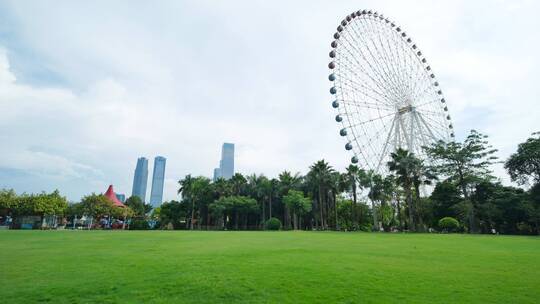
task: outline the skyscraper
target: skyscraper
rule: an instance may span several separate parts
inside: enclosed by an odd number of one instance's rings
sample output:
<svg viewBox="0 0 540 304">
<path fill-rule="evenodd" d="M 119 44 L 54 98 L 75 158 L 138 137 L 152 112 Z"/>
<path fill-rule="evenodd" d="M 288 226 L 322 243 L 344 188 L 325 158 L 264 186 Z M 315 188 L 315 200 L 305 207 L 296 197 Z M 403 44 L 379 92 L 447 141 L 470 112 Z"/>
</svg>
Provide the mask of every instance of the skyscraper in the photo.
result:
<svg viewBox="0 0 540 304">
<path fill-rule="evenodd" d="M 133 185 L 132 192 L 132 196 L 138 196 L 144 203 L 145 201 L 147 184 L 148 172 L 148 160 L 144 157 L 137 158 L 138 159 L 134 175 Z"/>
<path fill-rule="evenodd" d="M 230 179 L 234 174 L 234 144 L 230 143 L 224 143 L 222 147 L 222 152 L 220 164 L 220 176 L 226 179 Z"/>
<path fill-rule="evenodd" d="M 216 168 L 214 169 L 213 180 L 215 181 L 221 177 L 221 175 L 220 168 Z"/>
<path fill-rule="evenodd" d="M 164 179 L 166 162 L 166 158 L 161 156 L 157 156 L 154 160 L 153 176 L 152 181 L 152 187 L 151 192 L 150 203 L 154 208 L 159 206 L 162 202 L 164 183 Z"/>
</svg>

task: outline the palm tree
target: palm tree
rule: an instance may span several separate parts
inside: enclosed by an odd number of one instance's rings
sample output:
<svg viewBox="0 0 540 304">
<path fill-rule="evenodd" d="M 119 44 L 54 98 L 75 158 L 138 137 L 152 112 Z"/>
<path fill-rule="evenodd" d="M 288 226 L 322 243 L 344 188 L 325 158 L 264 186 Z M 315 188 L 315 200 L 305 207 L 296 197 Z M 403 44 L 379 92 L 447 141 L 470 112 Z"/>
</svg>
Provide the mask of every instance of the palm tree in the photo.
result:
<svg viewBox="0 0 540 304">
<path fill-rule="evenodd" d="M 355 217 L 355 211 L 357 203 L 357 188 L 359 176 L 359 169 L 356 165 L 350 164 L 346 169 L 346 178 L 349 184 L 349 189 L 351 190 L 353 199 L 353 204 L 351 204 L 351 220 L 353 225 L 354 225 Z"/>
<path fill-rule="evenodd" d="M 191 203 L 191 218 L 189 222 L 189 227 L 192 231 L 193 227 L 193 226 L 195 207 L 195 202 L 193 198 L 193 191 L 192 191 L 194 179 L 192 178 L 190 174 L 187 174 L 184 179 L 178 181 L 178 182 L 180 186 L 177 194 L 181 194 L 183 199 L 184 199 L 189 203 Z M 187 223 L 186 224 L 186 228 L 188 228 Z"/>
<path fill-rule="evenodd" d="M 314 197 L 316 192 L 317 196 L 318 196 L 317 205 L 320 217 L 320 225 L 321 229 L 325 229 L 328 227 L 328 223 L 327 216 L 328 212 L 327 199 L 323 199 L 326 197 L 326 191 L 331 184 L 331 174 L 334 170 L 328 163 L 321 159 L 311 166 L 308 175 L 309 180 L 313 187 Z M 317 219 L 316 224 L 317 226 Z"/>
<path fill-rule="evenodd" d="M 246 192 L 252 197 L 256 199 L 256 201 L 260 204 L 261 212 L 260 224 L 264 226 L 264 222 L 266 219 L 266 214 L 265 210 L 266 210 L 264 203 L 265 199 L 265 188 L 263 184 L 268 180 L 264 175 L 259 175 L 253 174 L 247 177 Z"/>
<path fill-rule="evenodd" d="M 349 183 L 347 174 L 343 174 L 336 171 L 330 173 L 330 183 L 329 188 L 332 199 L 332 207 L 334 214 L 334 226 L 335 230 L 339 230 L 338 222 L 337 205 L 337 195 L 345 191 L 349 187 L 348 181 Z"/>
<path fill-rule="evenodd" d="M 287 171 L 283 171 L 279 176 L 278 186 L 279 188 L 279 196 L 283 199 L 284 196 L 288 194 L 289 190 L 294 189 L 299 189 L 300 185 L 302 181 L 302 178 L 299 173 L 292 175 Z M 283 217 L 285 229 L 290 229 L 290 221 L 291 223 L 290 215 L 290 211 L 288 206 L 283 202 L 283 213 L 284 211 Z"/>
<path fill-rule="evenodd" d="M 232 194 L 238 196 L 245 194 L 247 182 L 246 178 L 240 173 L 237 173 L 233 175 L 229 181 L 231 185 L 232 190 Z"/>
<path fill-rule="evenodd" d="M 422 171 L 422 162 L 412 153 L 399 147 L 395 152 L 391 153 L 392 160 L 388 162 L 389 171 L 395 172 L 398 184 L 399 183 L 405 191 L 409 217 L 409 228 L 412 232 L 417 230 L 415 218 L 417 218 L 417 214 L 412 195 L 413 193 L 412 187 L 414 187 L 415 179 L 419 179 Z"/>
<path fill-rule="evenodd" d="M 232 192 L 232 188 L 228 180 L 227 180 L 222 177 L 219 178 L 213 182 L 213 189 L 215 193 L 216 199 L 220 199 L 222 197 L 226 196 L 230 196 Z"/>
</svg>

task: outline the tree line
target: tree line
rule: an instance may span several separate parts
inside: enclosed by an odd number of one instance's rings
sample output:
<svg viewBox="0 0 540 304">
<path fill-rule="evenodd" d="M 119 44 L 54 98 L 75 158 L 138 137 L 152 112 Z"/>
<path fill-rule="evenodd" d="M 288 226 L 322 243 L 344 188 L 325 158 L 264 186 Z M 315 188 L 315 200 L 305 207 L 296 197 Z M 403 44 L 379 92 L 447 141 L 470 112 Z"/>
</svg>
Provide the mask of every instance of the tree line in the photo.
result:
<svg viewBox="0 0 540 304">
<path fill-rule="evenodd" d="M 463 142 L 438 142 L 424 148 L 425 155 L 418 156 L 404 149 L 395 150 L 386 166 L 388 174 L 380 175 L 352 164 L 343 172 L 338 172 L 324 160 L 316 161 L 305 175 L 284 171 L 274 178 L 253 174 L 247 176 L 237 173 L 228 180 L 221 178 L 213 181 L 206 177 L 188 175 L 178 181 L 181 200 L 166 202 L 152 214 L 163 225 L 168 225 L 175 229 L 265 229 L 269 220 L 278 219 L 284 229 L 325 230 L 404 231 L 453 230 L 475 233 L 538 234 L 540 218 L 540 138 L 536 132 L 505 162 L 505 167 L 513 181 L 521 185 L 530 185 L 529 189 L 503 185 L 492 173 L 491 165 L 502 162 L 495 156 L 497 151 L 488 142 L 487 136 L 472 130 Z"/>
<path fill-rule="evenodd" d="M 188 175 L 178 181 L 178 193 L 181 198 L 164 203 L 154 210 L 135 196 L 126 201 L 127 208 L 119 208 L 101 194 L 90 194 L 77 203 L 71 204 L 56 191 L 49 193 L 17 195 L 13 190 L 0 190 L 0 216 L 37 215 L 55 215 L 74 220 L 84 215 L 98 219 L 109 218 L 121 219 L 135 229 L 174 229 L 253 230 L 268 229 L 372 231 L 457 231 L 473 233 L 540 234 L 540 133 L 533 133 L 503 164 L 511 179 L 523 188 L 503 185 L 490 171 L 493 164 L 502 163 L 495 155 L 497 151 L 488 142 L 487 136 L 472 130 L 463 142 L 438 142 L 424 148 L 424 155 L 416 155 L 404 149 L 394 150 L 386 166 L 387 174 L 380 175 L 351 164 L 341 173 L 324 160 L 314 162 L 305 175 L 285 170 L 274 178 L 256 174 L 246 175 L 237 173 L 227 180 L 222 178 L 213 181 L 206 177 Z"/>
</svg>

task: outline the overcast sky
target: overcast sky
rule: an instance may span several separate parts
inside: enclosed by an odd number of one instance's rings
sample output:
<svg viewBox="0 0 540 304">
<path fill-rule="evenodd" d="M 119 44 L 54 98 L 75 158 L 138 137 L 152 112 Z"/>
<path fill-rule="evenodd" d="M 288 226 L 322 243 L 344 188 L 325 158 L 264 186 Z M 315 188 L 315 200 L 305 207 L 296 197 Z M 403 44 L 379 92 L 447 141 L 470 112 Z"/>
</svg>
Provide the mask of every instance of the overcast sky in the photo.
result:
<svg viewBox="0 0 540 304">
<path fill-rule="evenodd" d="M 211 176 L 219 161 L 222 142 L 236 143 L 236 170 L 242 173 L 262 173 L 273 177 L 285 169 L 302 172 L 314 161 L 324 158 L 341 171 L 351 157 L 343 148 L 344 142 L 338 134 L 339 126 L 335 123 L 327 77 L 331 37 L 340 20 L 354 10 L 369 8 L 382 12 L 403 27 L 422 49 L 438 77 L 447 99 L 459 141 L 473 128 L 488 135 L 503 160 L 534 131 L 540 131 L 540 68 L 539 1 L 396 1 L 192 1 L 0 1 L 0 187 L 14 188 L 18 192 L 50 191 L 57 188 L 72 201 L 92 192 L 104 192 L 111 182 L 118 192 L 130 195 L 136 159 L 141 156 L 149 158 L 149 194 L 154 156 L 160 155 L 167 157 L 165 200 L 176 198 L 177 180 L 187 174 Z M 500 165 L 495 171 L 506 181 L 506 176 Z"/>
</svg>

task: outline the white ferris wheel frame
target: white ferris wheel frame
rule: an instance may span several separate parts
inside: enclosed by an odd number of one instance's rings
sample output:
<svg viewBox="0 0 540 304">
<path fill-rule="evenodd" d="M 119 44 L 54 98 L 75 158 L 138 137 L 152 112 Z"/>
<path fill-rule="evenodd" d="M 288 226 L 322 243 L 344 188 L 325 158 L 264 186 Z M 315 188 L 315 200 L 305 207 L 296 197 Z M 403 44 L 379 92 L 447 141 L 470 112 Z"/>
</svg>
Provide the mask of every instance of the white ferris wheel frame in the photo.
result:
<svg viewBox="0 0 540 304">
<path fill-rule="evenodd" d="M 331 45 L 332 49 L 329 55 L 332 60 L 328 66 L 331 71 L 329 79 L 333 84 L 329 92 L 335 97 L 332 104 L 338 113 L 334 119 L 342 124 L 339 134 L 347 139 L 344 149 L 353 151 L 352 163 L 360 163 L 361 167 L 384 175 L 387 171 L 386 162 L 389 158 L 390 153 L 401 147 L 412 152 L 421 158 L 425 159 L 422 147 L 441 140 L 448 142 L 454 138 L 453 127 L 447 105 L 438 81 L 426 59 L 412 39 L 396 24 L 381 14 L 368 10 L 359 10 L 348 15 L 340 22 Z"/>
</svg>

